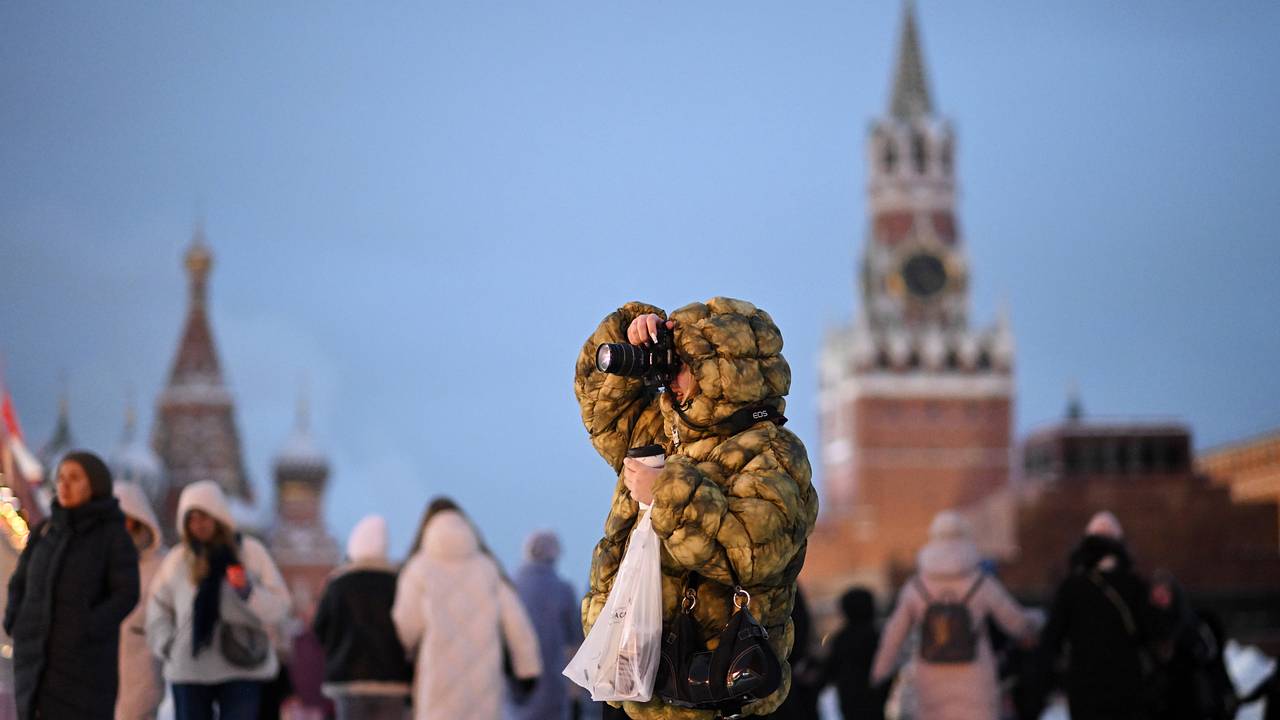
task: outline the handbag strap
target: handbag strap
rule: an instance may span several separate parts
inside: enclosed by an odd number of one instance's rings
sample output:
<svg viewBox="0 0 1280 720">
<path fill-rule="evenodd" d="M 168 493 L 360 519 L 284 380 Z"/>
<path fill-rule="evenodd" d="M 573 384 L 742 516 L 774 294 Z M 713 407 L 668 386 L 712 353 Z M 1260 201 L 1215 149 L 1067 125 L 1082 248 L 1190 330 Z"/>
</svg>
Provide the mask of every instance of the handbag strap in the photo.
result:
<svg viewBox="0 0 1280 720">
<path fill-rule="evenodd" d="M 1131 610 L 1113 586 L 1103 577 L 1097 568 L 1090 570 L 1088 574 L 1092 582 L 1098 587 L 1117 610 L 1128 634 L 1136 640 L 1138 637 L 1138 629 Z"/>
<path fill-rule="evenodd" d="M 695 571 L 690 571 L 685 576 L 682 593 L 683 598 L 681 608 L 687 615 L 697 603 L 697 590 L 705 578 Z M 731 562 L 726 562 L 727 567 L 732 583 L 732 599 L 735 612 L 745 607 L 749 607 L 751 599 L 750 593 L 745 590 L 738 575 Z"/>
</svg>

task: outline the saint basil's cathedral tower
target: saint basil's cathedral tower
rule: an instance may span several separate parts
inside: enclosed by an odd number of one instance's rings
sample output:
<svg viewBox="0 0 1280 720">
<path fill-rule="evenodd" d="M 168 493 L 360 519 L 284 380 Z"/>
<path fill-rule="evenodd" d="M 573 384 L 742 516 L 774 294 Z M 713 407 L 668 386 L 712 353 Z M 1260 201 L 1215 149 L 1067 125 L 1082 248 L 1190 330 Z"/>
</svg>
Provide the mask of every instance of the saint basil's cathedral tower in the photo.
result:
<svg viewBox="0 0 1280 720">
<path fill-rule="evenodd" d="M 208 280 L 213 266 L 213 256 L 205 241 L 203 230 L 198 228 L 185 255 L 189 286 L 188 309 L 181 338 L 168 383 L 158 399 L 152 437 L 153 448 L 164 464 L 168 485 L 156 509 L 168 544 L 178 539 L 174 525 L 179 496 L 187 485 L 200 480 L 215 480 L 230 500 L 252 505 L 253 493 L 242 460 L 241 444 L 235 421 L 232 396 L 224 383 L 207 311 Z"/>
<path fill-rule="evenodd" d="M 930 95 L 913 8 L 906 3 L 887 115 L 873 122 L 867 144 L 869 223 L 858 280 L 860 300 L 854 323 L 829 333 L 821 355 L 820 392 L 823 513 L 809 545 L 805 582 L 815 597 L 832 598 L 852 583 L 862 583 L 885 593 L 914 562 L 933 516 L 940 510 L 965 506 L 1008 484 L 1010 470 L 1014 343 L 1004 312 L 992 329 L 972 328 L 968 316 L 969 268 L 956 211 L 955 138 L 950 124 L 936 114 Z"/>
<path fill-rule="evenodd" d="M 325 528 L 322 515 L 323 495 L 328 483 L 329 463 L 310 437 L 306 404 L 300 402 L 296 427 L 274 459 L 276 502 L 274 517 L 258 522 L 252 485 L 245 470 L 232 395 L 225 385 L 208 315 L 208 282 L 214 258 L 198 228 L 184 258 L 189 282 L 189 306 L 169 382 L 158 399 L 152 444 L 164 467 L 165 481 L 158 486 L 156 509 L 168 543 L 177 541 L 176 512 L 181 491 L 194 481 L 214 480 L 221 486 L 245 532 L 262 535 L 293 595 L 295 610 L 306 619 L 317 601 L 325 579 L 342 557 L 339 548 Z"/>
</svg>

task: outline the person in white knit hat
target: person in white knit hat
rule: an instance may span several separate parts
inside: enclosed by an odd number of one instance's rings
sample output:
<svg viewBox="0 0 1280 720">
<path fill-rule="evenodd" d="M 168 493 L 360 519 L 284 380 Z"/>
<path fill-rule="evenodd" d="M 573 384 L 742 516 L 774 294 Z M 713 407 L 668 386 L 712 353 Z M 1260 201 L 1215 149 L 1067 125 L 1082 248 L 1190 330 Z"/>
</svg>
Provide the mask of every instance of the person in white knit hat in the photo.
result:
<svg viewBox="0 0 1280 720">
<path fill-rule="evenodd" d="M 403 720 L 411 688 L 412 668 L 399 641 L 391 616 L 397 581 L 397 570 L 388 560 L 388 534 L 385 520 L 381 516 L 371 515 L 360 520 L 351 532 L 346 549 L 347 563 L 336 569 L 326 585 L 315 614 L 314 629 L 325 651 L 324 693 L 334 700 L 338 720 L 357 718 L 368 720 Z"/>
<path fill-rule="evenodd" d="M 986 628 L 990 618 L 1014 639 L 1029 643 L 1037 629 L 1036 617 L 1022 608 L 995 578 L 982 573 L 980 556 L 967 521 L 956 512 L 945 511 L 937 515 L 931 524 L 928 544 L 919 552 L 917 572 L 903 587 L 894 610 L 885 627 L 872 669 L 872 686 L 887 681 L 895 672 L 904 643 L 913 627 L 920 627 L 921 643 L 914 657 L 914 683 L 919 717 L 923 720 L 999 720 L 1000 706 L 996 663 Z"/>
</svg>

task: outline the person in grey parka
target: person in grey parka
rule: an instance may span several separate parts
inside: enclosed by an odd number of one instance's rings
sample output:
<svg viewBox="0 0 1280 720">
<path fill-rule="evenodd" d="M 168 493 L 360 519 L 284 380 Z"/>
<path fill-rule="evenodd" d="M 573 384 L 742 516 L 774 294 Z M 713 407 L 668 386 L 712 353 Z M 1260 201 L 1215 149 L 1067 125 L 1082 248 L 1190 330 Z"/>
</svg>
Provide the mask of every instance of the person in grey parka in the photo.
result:
<svg viewBox="0 0 1280 720">
<path fill-rule="evenodd" d="M 553 531 L 536 531 L 527 538 L 524 548 L 524 563 L 514 576 L 514 585 L 535 629 L 542 658 L 542 673 L 528 698 L 508 699 L 503 716 L 509 720 L 567 720 L 570 716 L 568 688 L 562 670 L 583 639 L 577 595 L 571 586 L 556 573 L 555 565 L 561 553 L 560 542 Z"/>
</svg>

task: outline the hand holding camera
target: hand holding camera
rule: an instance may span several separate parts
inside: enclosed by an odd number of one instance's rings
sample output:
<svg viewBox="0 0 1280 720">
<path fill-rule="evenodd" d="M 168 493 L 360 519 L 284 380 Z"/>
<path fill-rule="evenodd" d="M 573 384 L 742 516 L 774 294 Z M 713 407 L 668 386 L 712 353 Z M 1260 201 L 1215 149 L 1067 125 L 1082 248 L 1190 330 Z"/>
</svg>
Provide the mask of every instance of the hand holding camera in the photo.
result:
<svg viewBox="0 0 1280 720">
<path fill-rule="evenodd" d="M 627 330 L 627 340 L 633 345 L 642 346 L 651 342 L 658 343 L 659 327 L 669 330 L 674 330 L 676 323 L 671 320 L 663 321 L 661 317 L 651 312 L 637 317 L 631 322 Z"/>
<path fill-rule="evenodd" d="M 635 318 L 627 328 L 628 343 L 607 343 L 597 346 L 596 365 L 600 371 L 621 376 L 640 378 L 647 387 L 656 388 L 669 387 L 680 369 L 680 361 L 676 353 L 673 331 L 677 324 L 673 321 L 663 321 L 658 315 L 649 313 Z"/>
</svg>

